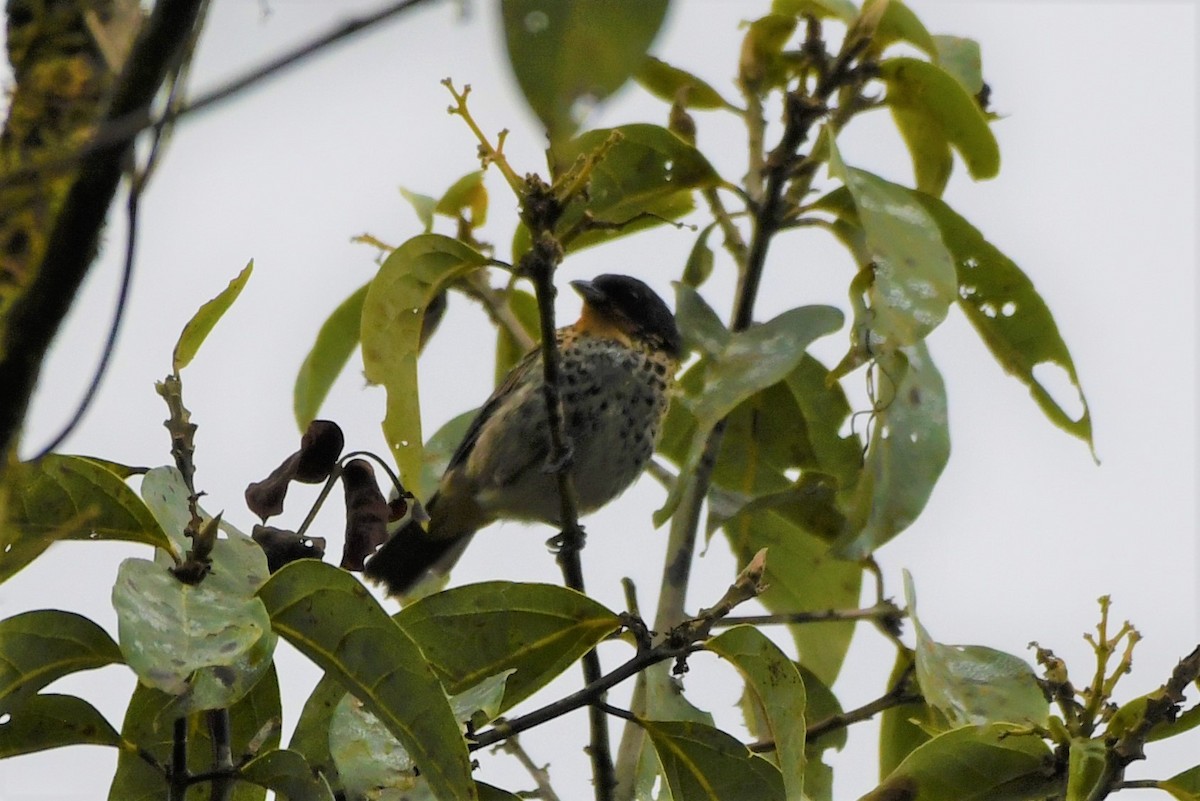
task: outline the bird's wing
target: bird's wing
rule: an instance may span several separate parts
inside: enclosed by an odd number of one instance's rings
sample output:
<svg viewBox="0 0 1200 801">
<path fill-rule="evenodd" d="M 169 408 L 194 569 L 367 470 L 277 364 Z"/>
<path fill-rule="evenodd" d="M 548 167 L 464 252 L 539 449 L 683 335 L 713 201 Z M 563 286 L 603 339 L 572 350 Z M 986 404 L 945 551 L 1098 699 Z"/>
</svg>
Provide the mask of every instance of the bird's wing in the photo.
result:
<svg viewBox="0 0 1200 801">
<path fill-rule="evenodd" d="M 502 382 L 483 405 L 469 427 L 464 437 L 453 454 L 447 466 L 447 473 L 466 462 L 485 425 L 500 405 L 505 397 L 513 391 L 514 387 L 524 380 L 525 374 L 532 369 L 539 369 L 540 363 L 540 346 L 528 352 L 510 371 Z"/>
</svg>

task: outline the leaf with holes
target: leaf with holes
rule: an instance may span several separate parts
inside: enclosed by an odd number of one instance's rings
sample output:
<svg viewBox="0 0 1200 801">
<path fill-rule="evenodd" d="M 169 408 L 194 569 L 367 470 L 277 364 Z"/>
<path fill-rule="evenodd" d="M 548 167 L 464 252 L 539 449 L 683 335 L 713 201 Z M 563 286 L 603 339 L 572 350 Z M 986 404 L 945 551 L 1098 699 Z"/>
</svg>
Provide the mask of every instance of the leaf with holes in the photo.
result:
<svg viewBox="0 0 1200 801">
<path fill-rule="evenodd" d="M 92 621 L 77 614 L 56 610 L 35 610 L 0 621 L 0 715 L 15 709 L 25 700 L 52 682 L 71 673 L 123 662 L 121 652 L 106 632 Z"/>
<path fill-rule="evenodd" d="M 185 326 L 178 340 L 173 353 L 173 370 L 176 374 L 190 363 L 213 328 L 238 297 L 249 279 L 253 269 L 253 261 L 250 261 L 240 274 L 232 280 L 224 290 L 211 300 L 203 304 Z"/>
<path fill-rule="evenodd" d="M 705 647 L 733 665 L 741 675 L 766 725 L 767 736 L 775 743 L 775 756 L 782 775 L 786 798 L 790 801 L 800 801 L 804 798 L 805 734 L 805 688 L 797 668 L 778 647 L 760 631 L 750 626 L 736 626 L 709 640 Z"/>
<path fill-rule="evenodd" d="M 363 303 L 361 326 L 362 348 L 366 379 L 385 387 L 387 398 L 383 430 L 406 485 L 417 487 L 423 458 L 417 366 L 423 315 L 430 302 L 451 281 L 488 263 L 487 257 L 466 245 L 451 238 L 435 234 L 422 234 L 406 241 L 386 259 L 370 285 Z"/>
<path fill-rule="evenodd" d="M 725 732 L 699 723 L 683 721 L 637 721 L 649 737 L 659 758 L 664 779 L 672 797 L 680 801 L 724 801 L 735 798 L 755 799 L 759 801 L 783 801 L 786 797 L 782 778 L 778 769 L 768 761 L 750 753 L 746 746 Z"/>
<path fill-rule="evenodd" d="M 366 283 L 340 304 L 322 325 L 318 332 L 316 340 L 301 366 L 296 378 L 293 390 L 293 411 L 300 430 L 304 431 L 310 422 L 315 419 L 332 385 L 345 366 L 354 350 L 358 346 L 363 303 L 370 285 Z"/>
<path fill-rule="evenodd" d="M 507 710 L 548 683 L 621 625 L 617 615 L 582 594 L 556 585 L 503 582 L 488 582 L 454 588 L 431 595 L 405 607 L 395 619 L 420 647 L 427 662 L 451 694 L 460 693 L 488 677 L 515 669 L 507 684 L 501 711 Z"/>
<path fill-rule="evenodd" d="M 937 224 L 954 257 L 957 272 L 958 304 L 1001 366 L 1027 386 L 1036 403 L 1056 426 L 1081 439 L 1094 449 L 1090 413 L 1070 353 L 1046 304 L 1024 272 L 993 245 L 973 226 L 941 200 L 913 193 Z M 1063 375 L 1069 384 L 1066 395 L 1048 382 L 1054 376 L 1049 370 Z M 1067 407 L 1079 409 L 1069 414 Z"/>
<path fill-rule="evenodd" d="M 142 543 L 173 552 L 173 546 L 147 507 L 117 475 L 89 458 L 51 454 L 37 461 L 17 463 L 9 468 L 4 479 L 7 491 L 6 518 L 0 522 L 0 582 L 6 580 L 32 561 L 57 540 L 115 540 Z"/>
<path fill-rule="evenodd" d="M 951 646 L 938 643 L 931 638 L 918 617 L 911 574 L 904 571 L 905 598 L 916 636 L 916 676 L 926 703 L 941 712 L 953 726 L 979 725 L 1002 722 L 1022 726 L 1045 726 L 1049 714 L 1049 706 L 1032 668 L 1023 660 L 1015 656 L 983 646 Z"/>
<path fill-rule="evenodd" d="M 280 569 L 258 590 L 277 632 L 344 686 L 402 743 L 438 798 L 474 801 L 476 795 L 467 748 L 439 680 L 414 638 L 392 620 L 360 582 L 338 568 L 313 560 L 299 560 Z"/>
<path fill-rule="evenodd" d="M 93 745 L 120 746 L 120 736 L 97 709 L 88 702 L 75 696 L 55 694 L 38 694 L 28 699 L 7 715 L 9 720 L 0 723 L 0 758 L 4 758 L 72 745 Z"/>
<path fill-rule="evenodd" d="M 667 0 L 642 0 L 638 3 L 598 4 L 581 0 L 503 0 L 501 8 L 508 59 L 526 101 L 544 125 L 552 146 L 566 139 L 577 129 L 590 107 L 610 96 L 637 72 L 666 15 Z"/>
<path fill-rule="evenodd" d="M 857 483 L 841 492 L 841 504 L 845 517 L 844 528 L 833 549 L 840 558 L 860 560 L 906 529 L 923 510 L 949 458 L 950 448 L 945 387 L 941 375 L 923 342 L 913 347 L 879 355 L 876 364 L 878 378 L 870 440 L 863 470 Z"/>
</svg>

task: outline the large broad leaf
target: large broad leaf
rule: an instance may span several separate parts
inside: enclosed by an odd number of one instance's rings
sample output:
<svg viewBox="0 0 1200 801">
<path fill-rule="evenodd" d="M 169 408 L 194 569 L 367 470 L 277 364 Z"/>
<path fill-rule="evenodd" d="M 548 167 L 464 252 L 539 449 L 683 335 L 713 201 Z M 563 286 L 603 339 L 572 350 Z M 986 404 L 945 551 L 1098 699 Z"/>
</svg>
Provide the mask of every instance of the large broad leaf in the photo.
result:
<svg viewBox="0 0 1200 801">
<path fill-rule="evenodd" d="M 639 721 L 653 744 L 661 764 L 663 776 L 674 801 L 726 801 L 738 798 L 754 799 L 758 801 L 783 801 L 786 797 L 782 778 L 778 769 L 768 761 L 750 753 L 746 746 L 725 732 L 699 723 L 682 721 Z"/>
<path fill-rule="evenodd" d="M 276 631 L 332 676 L 365 705 L 406 748 L 438 799 L 476 799 L 467 748 L 437 676 L 413 638 L 389 618 L 363 585 L 344 571 L 314 560 L 299 560 L 279 570 L 259 591 Z"/>
<path fill-rule="evenodd" d="M 913 197 L 921 203 L 939 226 L 944 240 L 953 254 L 957 275 L 959 305 L 1002 367 L 1027 386 L 1036 403 L 1054 424 L 1092 446 L 1092 428 L 1090 415 L 1070 353 L 1046 304 L 1022 270 L 982 236 L 979 231 L 941 200 L 914 192 Z M 1066 378 L 1075 397 L 1056 398 L 1045 382 L 1049 376 L 1042 370 L 1053 370 Z M 1068 413 L 1067 406 L 1079 408 L 1078 412 Z"/>
<path fill-rule="evenodd" d="M 63 539 L 96 540 L 117 540 L 142 543 L 169 550 L 173 546 L 146 506 L 118 475 L 87 458 L 52 454 L 37 461 L 15 464 L 6 471 L 5 481 L 7 492 L 6 519 L 0 520 L 0 583 L 10 577 L 32 561 L 54 542 Z"/>
<path fill-rule="evenodd" d="M 342 371 L 359 342 L 363 303 L 370 285 L 369 283 L 362 286 L 338 306 L 322 325 L 315 341 L 298 372 L 293 389 L 293 410 L 299 429 L 304 431 L 317 414 L 334 381 Z"/>
<path fill-rule="evenodd" d="M 23 701 L 57 679 L 78 671 L 92 669 L 123 661 L 120 650 L 105 631 L 92 621 L 78 614 L 55 610 L 35 610 L 0 621 L 0 715 L 18 708 Z"/>
<path fill-rule="evenodd" d="M 742 676 L 765 725 L 768 736 L 775 744 L 774 752 L 783 780 L 786 798 L 790 801 L 801 801 L 804 797 L 805 737 L 805 688 L 797 668 L 778 647 L 757 629 L 747 626 L 737 626 L 708 641 L 705 647 L 733 665 Z"/>
<path fill-rule="evenodd" d="M 844 531 L 833 547 L 842 558 L 863 559 L 909 526 L 924 508 L 949 457 L 950 449 L 945 386 L 924 342 L 910 348 L 879 354 L 876 363 L 876 402 L 865 465 L 858 483 L 843 494 Z"/>
<path fill-rule="evenodd" d="M 99 711 L 86 701 L 75 696 L 52 694 L 38 694 L 27 700 L 14 710 L 6 714 L 7 720 L 0 724 L 0 758 L 8 757 L 71 745 L 104 745 L 118 747 L 121 738 Z"/>
<path fill-rule="evenodd" d="M 406 241 L 387 258 L 367 291 L 362 310 L 362 348 L 366 379 L 386 387 L 387 401 L 383 429 L 406 486 L 417 486 L 422 462 L 422 442 L 417 374 L 417 361 L 423 316 L 428 305 L 447 283 L 487 263 L 488 258 L 459 241 L 435 234 L 423 234 Z"/>
<path fill-rule="evenodd" d="M 672 666 L 664 661 L 650 666 L 638 674 L 631 707 L 644 709 L 646 719 L 657 721 L 687 721 L 715 727 L 715 722 L 712 714 L 693 705 L 685 696 L 682 682 L 671 673 Z M 641 743 L 636 772 L 634 798 L 655 798 L 659 801 L 671 801 L 668 787 L 660 786 L 658 796 L 653 796 L 653 790 L 662 775 L 662 767 L 652 744 L 645 736 L 645 730 L 635 726 L 626 727 L 622 736 L 621 749 L 632 748 L 637 743 Z"/>
<path fill-rule="evenodd" d="M 554 151 L 567 167 L 604 149 L 603 156 L 592 167 L 586 196 L 569 205 L 558 224 L 559 234 L 569 232 L 587 212 L 598 221 L 615 224 L 616 228 L 589 231 L 564 243 L 569 250 L 575 250 L 681 217 L 693 209 L 692 192 L 696 189 L 715 186 L 721 179 L 701 152 L 665 127 L 640 123 L 586 132 Z"/>
<path fill-rule="evenodd" d="M 1004 722 L 1024 726 L 1044 726 L 1049 716 L 1048 703 L 1031 667 L 1019 657 L 981 646 L 952 646 L 938 643 L 931 638 L 917 616 L 915 595 L 910 574 L 905 570 L 904 577 L 906 602 L 916 635 L 916 674 L 925 702 L 942 713 L 952 725 L 959 726 Z"/>
<path fill-rule="evenodd" d="M 914 750 L 876 789 L 862 797 L 862 801 L 890 801 L 900 797 L 910 801 L 1023 801 L 1051 796 L 1056 791 L 1054 758 L 1048 747 L 1038 736 L 1018 727 L 1001 723 L 955 729 L 940 735 Z"/>
<path fill-rule="evenodd" d="M 273 665 L 252 689 L 229 709 L 230 749 L 235 756 L 247 753 L 254 747 L 268 753 L 279 745 L 279 725 L 281 710 L 277 677 Z M 176 702 L 173 697 L 138 682 L 127 708 L 121 732 L 122 739 L 149 754 L 161 765 L 170 765 L 173 752 Z M 170 796 L 168 784 L 162 772 L 151 766 L 133 749 L 123 748 L 119 751 L 117 767 L 108 795 L 109 801 L 159 801 Z M 186 719 L 189 771 L 194 775 L 211 770 L 213 766 L 213 747 L 207 715 L 193 714 Z M 252 784 L 239 782 L 234 785 L 230 801 L 264 801 L 266 794 L 265 790 Z M 197 783 L 188 789 L 185 801 L 206 801 L 211 798 L 211 787 L 206 783 Z"/>
<path fill-rule="evenodd" d="M 959 80 L 935 64 L 912 58 L 886 59 L 880 66 L 880 74 L 888 88 L 886 101 L 912 155 L 918 189 L 932 195 L 940 195 L 949 177 L 951 168 L 950 147 L 958 151 L 973 178 L 977 180 L 995 177 L 999 170 L 1000 162 L 999 148 L 984 112 Z"/>
<path fill-rule="evenodd" d="M 191 585 L 182 582 L 161 565 L 150 560 L 128 559 L 121 563 L 111 597 L 117 614 L 122 652 L 143 683 L 181 700 L 178 712 L 229 707 L 245 694 L 258 680 L 269 665 L 275 642 L 266 610 L 251 588 L 233 592 L 215 579 Z"/>
<path fill-rule="evenodd" d="M 759 391 L 780 381 L 799 365 L 805 355 L 805 349 L 815 340 L 838 329 L 842 322 L 841 311 L 825 306 L 806 306 L 785 312 L 768 322 L 730 336 L 720 353 L 714 357 L 705 370 L 703 392 L 690 404 L 696 427 L 681 467 L 681 475 L 690 476 L 698 465 L 713 427 L 741 403 Z M 675 484 L 662 508 L 655 513 L 654 522 L 658 526 L 673 514 L 678 505 L 686 482 L 680 481 Z"/>
<path fill-rule="evenodd" d="M 213 328 L 241 293 L 253 270 L 253 262 L 251 260 L 238 276 L 234 278 L 224 290 L 211 300 L 203 304 L 183 329 L 173 352 L 173 372 L 177 373 L 189 364 Z"/>
<path fill-rule="evenodd" d="M 852 352 L 858 354 L 857 362 L 866 361 L 881 350 L 916 344 L 942 322 L 956 296 L 956 277 L 954 261 L 944 241 L 938 224 L 911 190 L 864 171 L 844 165 L 831 138 L 830 172 L 845 184 L 857 212 L 857 220 L 865 236 L 867 263 L 861 266 L 868 274 L 865 290 L 869 311 L 859 309 L 856 315 L 855 340 Z"/>
<path fill-rule="evenodd" d="M 638 70 L 665 16 L 668 0 L 640 0 L 633 2 L 598 4 L 584 0 L 503 0 L 501 7 L 509 61 L 527 102 L 547 130 L 552 145 L 565 140 L 578 128 L 590 107 L 612 95 Z"/>
<path fill-rule="evenodd" d="M 281 749 L 266 752 L 248 762 L 239 772 L 242 778 L 261 787 L 275 791 L 278 797 L 291 801 L 334 801 L 334 794 L 325 778 L 315 771 L 302 755 L 294 751 Z"/>
<path fill-rule="evenodd" d="M 506 710 L 544 686 L 621 625 L 617 615 L 582 594 L 555 585 L 502 582 L 489 582 L 450 589 L 424 598 L 404 608 L 395 619 L 420 647 L 427 664 L 436 672 L 450 694 L 460 693 L 490 676 L 509 670 L 517 671 L 508 679 L 501 710 Z"/>
<path fill-rule="evenodd" d="M 319 772 L 334 789 L 340 791 L 341 784 L 329 750 L 329 729 L 333 713 L 346 691 L 344 686 L 333 675 L 326 673 L 318 682 L 304 704 L 291 740 L 288 745 L 288 749 L 302 755 L 313 770 Z"/>
<path fill-rule="evenodd" d="M 862 570 L 859 565 L 833 558 L 826 542 L 815 536 L 776 509 L 743 512 L 725 523 L 723 529 L 742 567 L 762 548 L 769 549 L 764 582 L 767 588 L 758 598 L 771 612 L 782 613 L 853 607 L 858 602 L 861 585 Z M 796 642 L 801 664 L 811 670 L 824 683 L 832 685 L 839 672 L 854 631 L 854 623 L 839 622 L 820 625 L 793 625 L 788 628 Z"/>
</svg>

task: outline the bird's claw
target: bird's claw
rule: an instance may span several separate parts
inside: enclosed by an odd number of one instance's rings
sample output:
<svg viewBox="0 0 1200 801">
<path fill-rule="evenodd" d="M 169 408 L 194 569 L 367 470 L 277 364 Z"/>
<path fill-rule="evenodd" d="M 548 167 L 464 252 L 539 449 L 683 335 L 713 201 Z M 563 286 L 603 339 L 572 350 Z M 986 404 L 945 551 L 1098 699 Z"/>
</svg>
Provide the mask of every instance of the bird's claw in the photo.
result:
<svg viewBox="0 0 1200 801">
<path fill-rule="evenodd" d="M 573 537 L 568 532 L 563 531 L 552 537 L 546 540 L 545 545 L 551 553 L 558 554 L 569 544 L 577 549 L 582 549 L 585 540 L 586 534 L 583 526 L 577 524 Z"/>
</svg>

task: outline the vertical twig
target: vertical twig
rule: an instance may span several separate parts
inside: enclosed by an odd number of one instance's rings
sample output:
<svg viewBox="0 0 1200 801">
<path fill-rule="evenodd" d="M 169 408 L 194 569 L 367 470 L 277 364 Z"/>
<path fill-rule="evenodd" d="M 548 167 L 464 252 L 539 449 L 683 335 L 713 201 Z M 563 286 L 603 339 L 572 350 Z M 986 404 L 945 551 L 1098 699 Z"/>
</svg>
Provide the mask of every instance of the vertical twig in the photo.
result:
<svg viewBox="0 0 1200 801">
<path fill-rule="evenodd" d="M 233 764 L 231 744 L 230 715 L 227 708 L 209 710 L 207 715 L 212 743 L 213 762 L 212 769 L 217 774 L 210 782 L 210 798 L 214 801 L 230 801 L 236 783 L 233 779 Z"/>
</svg>

